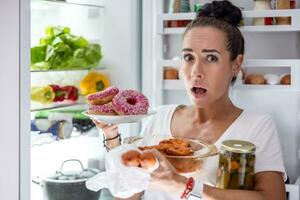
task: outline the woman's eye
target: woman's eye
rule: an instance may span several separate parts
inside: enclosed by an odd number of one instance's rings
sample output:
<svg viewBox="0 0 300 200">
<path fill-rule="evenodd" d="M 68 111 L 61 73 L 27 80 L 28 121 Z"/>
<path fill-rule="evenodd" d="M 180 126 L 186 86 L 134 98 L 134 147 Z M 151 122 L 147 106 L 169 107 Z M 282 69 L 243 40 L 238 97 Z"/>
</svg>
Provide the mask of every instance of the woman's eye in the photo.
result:
<svg viewBox="0 0 300 200">
<path fill-rule="evenodd" d="M 193 56 L 189 54 L 185 54 L 187 55 L 183 55 L 184 62 L 185 61 L 189 61 L 193 60 Z"/>
<path fill-rule="evenodd" d="M 214 62 L 218 60 L 218 58 L 216 56 L 212 55 L 208 55 L 207 57 L 207 61 L 210 62 Z"/>
</svg>

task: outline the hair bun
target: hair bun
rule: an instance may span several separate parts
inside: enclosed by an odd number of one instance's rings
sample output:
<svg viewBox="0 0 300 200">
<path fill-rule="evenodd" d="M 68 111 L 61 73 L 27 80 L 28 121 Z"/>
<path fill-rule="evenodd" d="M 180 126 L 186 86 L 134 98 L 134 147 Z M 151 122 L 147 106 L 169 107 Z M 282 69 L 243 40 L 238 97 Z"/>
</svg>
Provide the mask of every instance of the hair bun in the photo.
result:
<svg viewBox="0 0 300 200">
<path fill-rule="evenodd" d="M 230 24 L 234 26 L 239 26 L 242 16 L 241 10 L 230 2 L 226 0 L 222 1 L 213 1 L 212 3 L 208 3 L 203 6 L 203 10 L 200 11 L 200 13 L 198 13 L 197 17 L 213 17 L 220 20 L 225 21 Z"/>
</svg>

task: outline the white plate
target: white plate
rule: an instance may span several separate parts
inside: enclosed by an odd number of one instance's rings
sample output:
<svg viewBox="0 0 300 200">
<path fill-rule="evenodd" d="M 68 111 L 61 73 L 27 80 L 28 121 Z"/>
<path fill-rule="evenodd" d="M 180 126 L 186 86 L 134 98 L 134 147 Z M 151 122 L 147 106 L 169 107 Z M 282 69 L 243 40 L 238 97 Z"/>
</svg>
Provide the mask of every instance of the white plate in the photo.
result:
<svg viewBox="0 0 300 200">
<path fill-rule="evenodd" d="M 85 111 L 81 113 L 83 114 L 89 117 L 89 118 L 101 121 L 105 123 L 114 124 L 129 123 L 133 123 L 138 122 L 142 119 L 146 117 L 150 116 L 157 113 L 154 111 L 150 111 L 146 114 L 140 115 L 102 115 L 90 114 Z"/>
</svg>

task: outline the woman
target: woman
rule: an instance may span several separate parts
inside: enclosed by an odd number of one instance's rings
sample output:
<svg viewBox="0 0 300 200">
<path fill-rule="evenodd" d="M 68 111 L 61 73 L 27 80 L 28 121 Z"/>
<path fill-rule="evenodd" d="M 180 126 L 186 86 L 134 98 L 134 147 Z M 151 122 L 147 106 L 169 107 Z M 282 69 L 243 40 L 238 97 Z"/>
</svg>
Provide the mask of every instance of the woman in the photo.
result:
<svg viewBox="0 0 300 200">
<path fill-rule="evenodd" d="M 216 174 L 218 163 L 218 157 L 213 157 L 208 161 L 209 165 L 204 174 L 197 176 L 197 181 L 194 190 L 198 192 L 202 199 L 213 200 L 255 200 L 274 199 L 281 200 L 285 199 L 285 188 L 284 183 L 285 173 L 279 141 L 274 123 L 269 116 L 240 109 L 231 102 L 228 94 L 230 86 L 235 80 L 241 68 L 244 56 L 244 39 L 238 28 L 241 18 L 241 10 L 227 1 L 215 1 L 207 5 L 188 26 L 183 36 L 182 51 L 182 65 L 181 72 L 189 98 L 193 106 L 170 105 L 161 107 L 156 115 L 150 119 L 144 128 L 142 134 L 160 133 L 199 139 L 215 145 L 220 148 L 222 141 L 229 139 L 238 139 L 250 141 L 256 145 L 255 186 L 255 191 L 239 190 L 223 190 L 214 187 L 216 180 Z M 155 152 L 160 162 L 160 167 L 152 173 L 149 190 L 144 193 L 145 199 L 180 199 L 180 195 L 184 192 L 189 179 L 176 173 L 170 164 L 159 152 Z M 106 138 L 112 138 L 106 143 L 111 149 L 119 144 L 116 125 L 111 126 L 98 122 L 98 127 L 102 128 Z M 138 194 L 130 199 L 139 199 Z"/>
</svg>

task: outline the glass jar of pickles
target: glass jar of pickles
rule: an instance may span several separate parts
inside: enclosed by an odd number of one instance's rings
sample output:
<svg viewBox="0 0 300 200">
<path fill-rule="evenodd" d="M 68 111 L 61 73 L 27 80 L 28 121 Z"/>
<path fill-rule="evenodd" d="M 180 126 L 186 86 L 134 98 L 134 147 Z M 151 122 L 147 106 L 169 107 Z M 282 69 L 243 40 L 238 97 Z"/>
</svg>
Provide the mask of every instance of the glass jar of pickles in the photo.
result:
<svg viewBox="0 0 300 200">
<path fill-rule="evenodd" d="M 221 149 L 219 156 L 219 163 L 217 175 L 217 182 L 216 187 L 223 189 L 237 189 L 254 190 L 254 175 L 255 153 L 255 145 L 249 142 L 240 140 L 227 140 L 222 142 Z"/>
</svg>

